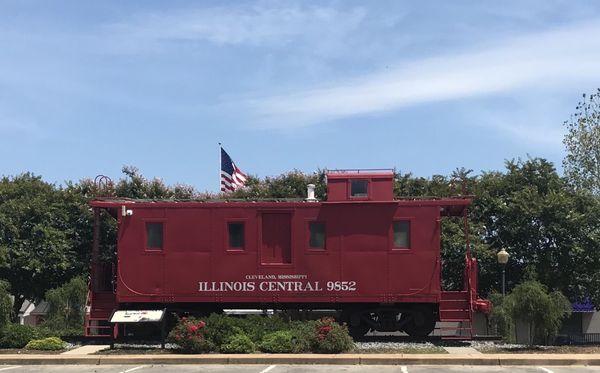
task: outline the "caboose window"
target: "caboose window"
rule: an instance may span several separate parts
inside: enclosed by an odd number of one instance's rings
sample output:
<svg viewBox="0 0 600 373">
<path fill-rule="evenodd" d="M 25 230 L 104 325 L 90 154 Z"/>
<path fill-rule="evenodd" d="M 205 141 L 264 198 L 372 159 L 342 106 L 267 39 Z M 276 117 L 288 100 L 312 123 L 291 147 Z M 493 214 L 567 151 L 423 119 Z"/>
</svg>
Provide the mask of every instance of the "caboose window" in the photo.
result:
<svg viewBox="0 0 600 373">
<path fill-rule="evenodd" d="M 309 229 L 310 233 L 309 244 L 310 248 L 314 248 L 325 249 L 325 224 L 321 222 L 309 222 Z"/>
<path fill-rule="evenodd" d="M 163 223 L 159 222 L 146 222 L 146 249 L 162 250 L 163 246 Z"/>
<path fill-rule="evenodd" d="M 351 180 L 350 183 L 351 190 L 350 193 L 351 197 L 367 197 L 368 195 L 368 180 Z"/>
<path fill-rule="evenodd" d="M 410 248 L 410 221 L 393 221 L 394 245 L 395 248 Z"/>
<path fill-rule="evenodd" d="M 228 222 L 229 245 L 230 248 L 243 249 L 244 247 L 244 223 L 238 222 Z"/>
</svg>

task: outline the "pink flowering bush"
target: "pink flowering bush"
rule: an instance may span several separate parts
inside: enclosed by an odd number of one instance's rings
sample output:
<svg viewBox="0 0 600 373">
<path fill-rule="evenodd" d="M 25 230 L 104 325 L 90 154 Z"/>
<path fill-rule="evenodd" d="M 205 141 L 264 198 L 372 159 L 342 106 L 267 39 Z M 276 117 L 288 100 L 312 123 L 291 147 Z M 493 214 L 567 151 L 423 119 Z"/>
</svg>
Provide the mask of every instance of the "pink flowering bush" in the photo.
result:
<svg viewBox="0 0 600 373">
<path fill-rule="evenodd" d="M 169 342 L 177 344 L 183 351 L 190 353 L 209 352 L 213 347 L 206 337 L 206 323 L 199 319 L 192 317 L 184 317 L 178 320 L 178 323 L 171 331 L 168 336 Z"/>
<path fill-rule="evenodd" d="M 346 326 L 338 324 L 332 317 L 325 317 L 316 321 L 314 325 L 314 332 L 311 345 L 313 352 L 330 353 L 338 353 L 351 350 L 354 346 L 353 341 L 349 334 Z"/>
</svg>

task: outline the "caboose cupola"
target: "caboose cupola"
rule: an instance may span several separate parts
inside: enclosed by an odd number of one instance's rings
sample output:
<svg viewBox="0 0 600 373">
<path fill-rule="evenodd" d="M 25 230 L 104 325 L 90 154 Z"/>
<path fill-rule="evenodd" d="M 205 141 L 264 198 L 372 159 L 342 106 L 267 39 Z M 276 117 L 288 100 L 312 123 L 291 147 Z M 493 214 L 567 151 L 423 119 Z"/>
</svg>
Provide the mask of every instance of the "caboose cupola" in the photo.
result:
<svg viewBox="0 0 600 373">
<path fill-rule="evenodd" d="M 381 170 L 338 170 L 327 172 L 327 198 L 329 202 L 350 201 L 393 201 L 393 188 L 394 174 L 393 170 Z"/>
</svg>

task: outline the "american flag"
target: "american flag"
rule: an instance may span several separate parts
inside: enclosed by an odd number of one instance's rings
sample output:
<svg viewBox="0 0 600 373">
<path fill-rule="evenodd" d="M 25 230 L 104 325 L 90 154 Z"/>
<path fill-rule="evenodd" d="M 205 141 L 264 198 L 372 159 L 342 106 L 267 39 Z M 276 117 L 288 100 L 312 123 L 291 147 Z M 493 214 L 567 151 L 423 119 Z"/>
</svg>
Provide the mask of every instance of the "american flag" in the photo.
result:
<svg viewBox="0 0 600 373">
<path fill-rule="evenodd" d="M 225 150 L 221 147 L 221 171 L 220 175 L 221 192 L 232 192 L 244 186 L 247 179 L 247 177 L 235 164 Z"/>
</svg>

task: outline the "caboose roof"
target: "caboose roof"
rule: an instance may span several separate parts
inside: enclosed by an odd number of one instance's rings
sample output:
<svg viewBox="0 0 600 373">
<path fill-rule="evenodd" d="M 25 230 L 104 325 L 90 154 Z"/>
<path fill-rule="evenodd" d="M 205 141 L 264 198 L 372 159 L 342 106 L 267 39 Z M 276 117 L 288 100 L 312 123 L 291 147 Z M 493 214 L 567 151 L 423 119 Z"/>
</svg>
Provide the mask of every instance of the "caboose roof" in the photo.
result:
<svg viewBox="0 0 600 373">
<path fill-rule="evenodd" d="M 464 210 L 472 201 L 471 197 L 460 196 L 456 197 L 437 198 L 433 197 L 408 197 L 386 201 L 330 201 L 308 202 L 303 199 L 296 198 L 276 199 L 201 199 L 187 200 L 165 199 L 138 199 L 111 197 L 101 197 L 91 200 L 89 204 L 93 207 L 106 208 L 119 208 L 122 206 L 135 206 L 137 208 L 174 208 L 215 207 L 232 208 L 230 207 L 251 208 L 308 208 L 327 205 L 350 204 L 396 204 L 400 206 L 413 207 L 439 206 L 444 216 L 459 216 L 463 214 Z"/>
<path fill-rule="evenodd" d="M 351 179 L 368 178 L 386 178 L 393 179 L 394 175 L 393 169 L 350 169 L 348 170 L 336 170 L 328 171 L 326 175 L 328 179 Z"/>
</svg>

